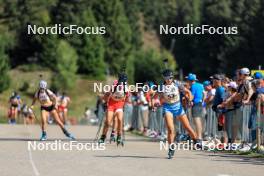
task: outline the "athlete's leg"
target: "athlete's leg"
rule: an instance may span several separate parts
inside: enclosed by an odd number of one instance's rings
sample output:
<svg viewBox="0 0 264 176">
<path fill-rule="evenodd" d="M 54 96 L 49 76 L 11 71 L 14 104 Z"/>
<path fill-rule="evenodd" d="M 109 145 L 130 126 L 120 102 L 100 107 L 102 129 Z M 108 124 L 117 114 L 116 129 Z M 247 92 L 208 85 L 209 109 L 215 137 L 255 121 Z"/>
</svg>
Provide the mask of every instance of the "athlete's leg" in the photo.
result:
<svg viewBox="0 0 264 176">
<path fill-rule="evenodd" d="M 106 117 L 103 130 L 102 135 L 106 136 L 107 133 L 110 125 L 111 125 L 113 119 L 114 113 L 113 111 L 107 111 L 106 116 Z"/>
<path fill-rule="evenodd" d="M 60 118 L 58 113 L 57 110 L 56 111 L 55 109 L 51 111 L 51 115 L 55 118 L 54 119 L 58 125 L 59 125 L 61 129 L 64 129 L 64 125 Z"/>
<path fill-rule="evenodd" d="M 18 114 L 18 108 L 14 108 L 14 120 L 17 121 L 18 119 L 17 120 Z"/>
<path fill-rule="evenodd" d="M 65 128 L 64 124 L 62 122 L 57 111 L 57 109 L 56 111 L 55 109 L 51 111 L 51 113 L 54 118 L 56 122 L 60 127 L 65 135 L 69 138 L 71 139 L 75 139 L 73 135 L 68 132 Z"/>
<path fill-rule="evenodd" d="M 197 135 L 196 134 L 192 128 L 186 115 L 186 114 L 179 116 L 178 118 L 182 124 L 185 129 L 186 129 L 188 133 L 191 137 L 191 138 L 195 140 L 197 139 Z"/>
<path fill-rule="evenodd" d="M 116 111 L 117 123 L 117 135 L 120 136 L 121 136 L 123 128 L 123 111 L 118 111 L 117 113 Z"/>
<path fill-rule="evenodd" d="M 23 124 L 26 125 L 27 125 L 28 121 L 27 123 L 27 116 L 25 115 L 23 115 Z"/>
<path fill-rule="evenodd" d="M 174 123 L 173 114 L 169 112 L 166 112 L 165 115 L 165 120 L 167 128 L 167 133 L 168 131 L 167 138 L 169 145 L 168 159 L 171 159 L 173 156 L 174 154 L 174 150 L 176 149 L 172 149 L 170 145 L 170 144 L 174 143 L 175 136 L 175 132 Z"/>
<path fill-rule="evenodd" d="M 10 118 L 10 123 L 13 124 L 14 124 L 15 120 L 15 109 L 16 108 L 12 107 L 10 109 L 10 116 L 9 120 Z"/>
<path fill-rule="evenodd" d="M 117 130 L 118 126 L 117 113 L 115 113 L 113 118 L 112 125 L 112 131 L 115 132 Z"/>
<path fill-rule="evenodd" d="M 41 127 L 42 131 L 46 131 L 47 127 L 47 120 L 49 113 L 44 110 L 42 110 L 41 113 Z"/>
<path fill-rule="evenodd" d="M 64 124 L 66 124 L 68 119 L 68 110 L 65 108 L 63 112 L 63 116 Z"/>
<path fill-rule="evenodd" d="M 173 118 L 173 114 L 169 112 L 166 112 L 165 115 L 165 120 L 167 128 L 167 134 L 168 132 L 167 137 L 168 143 L 170 144 L 174 142 L 175 135 L 174 122 Z"/>
<path fill-rule="evenodd" d="M 47 125 L 47 120 L 49 113 L 47 111 L 43 110 L 41 110 L 41 123 L 42 135 L 40 139 L 42 141 L 47 139 L 47 135 L 46 131 Z"/>
</svg>

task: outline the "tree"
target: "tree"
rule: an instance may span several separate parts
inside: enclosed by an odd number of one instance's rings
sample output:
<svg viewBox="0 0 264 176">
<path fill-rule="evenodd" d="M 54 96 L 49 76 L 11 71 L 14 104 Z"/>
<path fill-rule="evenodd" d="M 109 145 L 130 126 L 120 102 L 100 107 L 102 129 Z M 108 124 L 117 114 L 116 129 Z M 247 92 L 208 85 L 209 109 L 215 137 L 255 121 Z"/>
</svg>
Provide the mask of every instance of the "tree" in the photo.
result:
<svg viewBox="0 0 264 176">
<path fill-rule="evenodd" d="M 84 34 L 80 35 L 74 34 L 72 35 L 61 35 L 61 39 L 62 38 L 66 40 L 74 47 L 77 52 L 78 56 L 78 73 L 85 74 L 94 78 L 104 79 L 105 75 L 105 69 L 106 69 L 104 61 L 105 46 L 103 37 L 100 35 L 90 35 Z M 54 21 L 61 23 L 63 26 L 67 26 L 73 24 L 84 27 L 88 26 L 93 27 L 97 27 L 98 25 L 93 13 L 88 2 L 80 1 L 77 5 L 75 1 L 66 1 L 60 0 L 53 12 Z"/>
<path fill-rule="evenodd" d="M 113 73 L 118 73 L 121 69 L 126 63 L 126 59 L 128 58 L 131 53 L 131 37 L 132 33 L 130 23 L 129 25 L 128 19 L 125 13 L 123 3 L 120 2 L 120 0 L 102 0 L 101 2 L 97 1 L 94 3 L 92 8 L 95 9 L 94 13 L 99 25 L 106 27 L 106 34 L 104 35 L 105 43 L 105 60 L 109 65 L 110 71 Z"/>
<path fill-rule="evenodd" d="M 136 53 L 136 57 L 134 63 L 134 78 L 136 82 L 154 81 L 158 81 L 162 80 L 162 72 L 165 68 L 164 64 L 163 63 L 164 58 L 167 58 L 169 61 L 169 65 L 168 63 L 169 69 L 175 71 L 176 67 L 176 64 L 174 59 L 172 55 L 171 55 L 166 51 L 158 52 L 154 50 L 150 49 L 152 50 L 146 50 L 148 51 L 141 50 Z"/>
<path fill-rule="evenodd" d="M 53 71 L 55 71 L 56 70 L 57 60 L 58 62 L 57 57 L 56 48 L 58 47 L 59 41 L 58 37 L 59 36 L 50 34 L 50 35 L 45 36 L 42 41 L 42 49 L 40 55 L 40 59 L 41 65 L 50 69 Z"/>
<path fill-rule="evenodd" d="M 75 84 L 76 79 L 77 63 L 77 55 L 75 50 L 67 42 L 63 40 L 59 40 L 57 48 L 55 49 L 56 53 L 57 62 L 56 63 L 55 70 L 54 74 L 52 78 L 52 88 L 56 90 L 65 90 L 73 88 Z"/>
<path fill-rule="evenodd" d="M 27 25 L 29 24 L 41 26 L 47 26 L 50 22 L 50 15 L 49 11 L 50 7 L 56 3 L 56 0 L 39 1 L 31 0 L 10 1 L 4 0 L 5 2 L 3 5 L 3 16 L 5 20 L 4 23 L 9 27 L 10 31 L 16 40 L 13 47 L 10 50 L 10 59 L 11 59 L 10 63 L 12 67 L 22 64 L 29 63 L 28 58 L 33 57 L 37 55 L 41 52 L 41 48 L 42 38 L 40 35 L 28 35 L 27 30 Z"/>
<path fill-rule="evenodd" d="M 6 45 L 5 41 L 8 39 L 4 37 L 3 34 L 0 34 L 0 76 L 0 92 L 2 92 L 8 88 L 10 84 L 10 78 L 8 74 L 9 68 L 9 64 L 8 62 L 9 58 L 7 54 L 6 53 Z"/>
<path fill-rule="evenodd" d="M 106 69 L 104 61 L 104 51 L 105 53 L 104 45 L 104 41 L 102 36 L 98 35 L 88 35 L 84 34 L 80 36 L 81 38 L 81 44 L 79 47 L 77 44 L 77 49 L 79 56 L 78 62 L 79 68 L 79 73 L 85 74 L 102 79 L 105 77 L 105 69 Z M 83 26 L 94 26 L 94 27 L 98 26 L 93 14 L 90 8 L 88 9 L 82 13 L 82 22 Z"/>
</svg>

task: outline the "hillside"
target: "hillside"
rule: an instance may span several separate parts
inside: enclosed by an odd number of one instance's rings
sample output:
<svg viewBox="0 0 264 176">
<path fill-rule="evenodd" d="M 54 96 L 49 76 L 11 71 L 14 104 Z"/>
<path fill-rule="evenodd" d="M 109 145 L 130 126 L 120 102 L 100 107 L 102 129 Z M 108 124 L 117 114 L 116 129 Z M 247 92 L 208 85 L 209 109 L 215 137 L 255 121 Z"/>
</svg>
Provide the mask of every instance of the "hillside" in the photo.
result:
<svg viewBox="0 0 264 176">
<path fill-rule="evenodd" d="M 8 109 L 8 100 L 10 96 L 13 91 L 17 91 L 21 96 L 23 102 L 29 104 L 32 102 L 32 97 L 34 93 L 37 89 L 39 79 L 39 75 L 42 74 L 45 79 L 50 83 L 51 75 L 49 71 L 35 71 L 25 72 L 20 69 L 10 70 L 9 74 L 12 80 L 11 85 L 9 89 L 0 94 L 0 122 L 6 122 L 6 117 Z M 70 109 L 69 113 L 69 117 L 77 118 L 77 119 L 81 118 L 84 111 L 85 107 L 95 108 L 96 95 L 93 91 L 93 85 L 94 81 L 90 79 L 86 79 L 78 75 L 78 79 L 76 82 L 75 88 L 67 92 L 71 99 Z M 30 86 L 28 88 L 26 91 L 22 91 L 22 90 L 26 83 Z M 35 112 L 38 116 L 39 113 L 38 106 L 35 110 Z"/>
</svg>

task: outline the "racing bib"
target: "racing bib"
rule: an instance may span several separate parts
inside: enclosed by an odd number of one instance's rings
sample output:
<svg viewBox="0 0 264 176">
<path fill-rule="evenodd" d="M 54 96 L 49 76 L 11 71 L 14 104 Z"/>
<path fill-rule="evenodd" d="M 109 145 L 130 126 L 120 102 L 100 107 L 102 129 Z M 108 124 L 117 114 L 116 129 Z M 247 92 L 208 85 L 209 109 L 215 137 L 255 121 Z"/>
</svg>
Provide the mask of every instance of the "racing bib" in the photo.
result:
<svg viewBox="0 0 264 176">
<path fill-rule="evenodd" d="M 163 95 L 165 99 L 166 102 L 169 103 L 174 103 L 180 101 L 180 96 L 178 87 L 174 84 L 170 84 L 172 85 L 164 85 L 164 90 Z"/>
</svg>

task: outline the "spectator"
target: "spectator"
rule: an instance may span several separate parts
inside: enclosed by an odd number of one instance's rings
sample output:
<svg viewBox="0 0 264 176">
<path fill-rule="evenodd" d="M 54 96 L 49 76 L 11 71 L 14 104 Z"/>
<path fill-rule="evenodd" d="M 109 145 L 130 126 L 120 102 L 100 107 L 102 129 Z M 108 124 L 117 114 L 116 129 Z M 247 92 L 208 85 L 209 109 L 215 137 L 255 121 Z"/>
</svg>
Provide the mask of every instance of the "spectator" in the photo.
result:
<svg viewBox="0 0 264 176">
<path fill-rule="evenodd" d="M 205 91 L 206 91 L 206 96 L 204 102 L 207 104 L 205 105 L 209 105 L 212 104 L 215 94 L 216 90 L 217 89 L 213 88 L 210 81 L 204 81 L 203 83 Z"/>
<path fill-rule="evenodd" d="M 210 77 L 213 81 L 213 86 L 216 90 L 215 95 L 213 100 L 213 104 L 212 108 L 216 113 L 217 111 L 217 106 L 221 104 L 223 102 L 225 94 L 225 88 L 223 87 L 221 82 L 222 78 L 219 74 L 216 74 L 211 77 Z"/>
<path fill-rule="evenodd" d="M 204 97 L 204 89 L 203 85 L 197 82 L 196 83 L 197 79 L 195 74 L 190 73 L 187 77 L 187 80 L 190 86 L 190 89 L 193 96 L 192 105 L 192 115 L 194 122 L 198 139 L 202 139 L 203 126 L 203 122 L 202 118 L 204 117 L 203 110 L 203 105 L 202 105 Z"/>
</svg>

